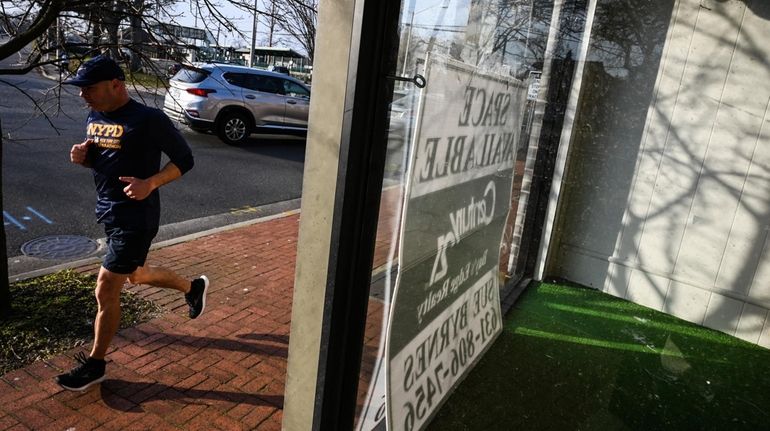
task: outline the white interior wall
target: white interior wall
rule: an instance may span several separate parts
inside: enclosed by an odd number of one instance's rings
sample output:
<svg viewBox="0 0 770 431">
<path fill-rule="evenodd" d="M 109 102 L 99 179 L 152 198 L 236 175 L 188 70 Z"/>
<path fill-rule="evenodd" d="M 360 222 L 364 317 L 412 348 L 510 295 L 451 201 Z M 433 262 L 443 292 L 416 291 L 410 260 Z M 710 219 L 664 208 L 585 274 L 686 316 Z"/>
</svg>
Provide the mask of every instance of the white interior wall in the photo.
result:
<svg viewBox="0 0 770 431">
<path fill-rule="evenodd" d="M 759 0 L 681 0 L 674 2 L 646 115 L 639 122 L 640 134 L 628 133 L 627 124 L 605 125 L 598 136 L 589 119 L 581 119 L 578 107 L 549 257 L 548 274 L 566 278 L 770 348 L 770 253 L 767 236 L 770 219 L 770 111 L 770 3 Z M 622 104 L 625 89 L 620 88 L 609 103 Z M 595 102 L 583 84 L 580 101 Z"/>
</svg>

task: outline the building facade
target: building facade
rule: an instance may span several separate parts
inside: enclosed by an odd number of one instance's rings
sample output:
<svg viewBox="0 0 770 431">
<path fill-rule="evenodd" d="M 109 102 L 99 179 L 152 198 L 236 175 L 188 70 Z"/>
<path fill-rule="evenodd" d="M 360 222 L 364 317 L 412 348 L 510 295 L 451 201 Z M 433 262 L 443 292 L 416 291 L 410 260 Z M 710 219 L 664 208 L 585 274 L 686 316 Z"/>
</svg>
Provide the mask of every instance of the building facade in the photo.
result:
<svg viewBox="0 0 770 431">
<path fill-rule="evenodd" d="M 757 0 L 680 0 L 629 2 L 617 0 L 504 0 L 500 1 L 408 0 L 397 2 L 330 0 L 321 2 L 291 332 L 284 429 L 420 429 L 428 424 L 452 386 L 460 382 L 497 334 L 494 324 L 530 279 L 565 278 L 770 348 L 768 218 L 770 87 L 767 80 L 770 7 Z M 455 368 L 452 354 L 463 358 Z"/>
</svg>

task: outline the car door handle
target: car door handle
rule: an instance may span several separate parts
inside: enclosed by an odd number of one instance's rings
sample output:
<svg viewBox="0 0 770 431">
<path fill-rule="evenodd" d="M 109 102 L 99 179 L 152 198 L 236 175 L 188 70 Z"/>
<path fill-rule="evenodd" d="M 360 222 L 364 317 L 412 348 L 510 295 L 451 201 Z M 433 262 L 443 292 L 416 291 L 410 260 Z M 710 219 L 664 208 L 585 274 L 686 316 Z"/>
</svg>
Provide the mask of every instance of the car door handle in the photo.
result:
<svg viewBox="0 0 770 431">
<path fill-rule="evenodd" d="M 291 104 L 295 104 L 297 103 L 296 100 L 290 100 L 292 99 L 286 101 L 288 102 L 286 103 Z"/>
<path fill-rule="evenodd" d="M 245 98 L 250 99 L 255 99 L 256 97 L 257 96 L 250 94 L 248 94 L 244 96 Z"/>
</svg>

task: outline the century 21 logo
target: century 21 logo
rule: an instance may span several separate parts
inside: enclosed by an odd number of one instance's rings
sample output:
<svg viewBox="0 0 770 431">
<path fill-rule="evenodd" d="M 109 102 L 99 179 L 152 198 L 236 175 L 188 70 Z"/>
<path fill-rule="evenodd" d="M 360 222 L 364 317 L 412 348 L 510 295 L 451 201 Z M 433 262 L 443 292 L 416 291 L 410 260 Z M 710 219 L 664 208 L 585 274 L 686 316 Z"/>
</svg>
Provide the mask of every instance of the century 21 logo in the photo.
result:
<svg viewBox="0 0 770 431">
<path fill-rule="evenodd" d="M 92 139 L 99 148 L 116 149 L 122 149 L 121 138 L 124 133 L 124 129 L 122 125 L 114 124 L 88 123 L 87 132 L 88 137 Z"/>
<path fill-rule="evenodd" d="M 451 229 L 446 234 L 437 236 L 437 249 L 431 274 L 429 285 L 432 285 L 446 276 L 449 268 L 447 260 L 447 250 L 457 244 L 472 231 L 478 228 L 489 225 L 493 221 L 496 198 L 495 181 L 489 181 L 484 191 L 483 198 L 477 201 L 473 195 L 469 204 L 449 214 Z"/>
</svg>

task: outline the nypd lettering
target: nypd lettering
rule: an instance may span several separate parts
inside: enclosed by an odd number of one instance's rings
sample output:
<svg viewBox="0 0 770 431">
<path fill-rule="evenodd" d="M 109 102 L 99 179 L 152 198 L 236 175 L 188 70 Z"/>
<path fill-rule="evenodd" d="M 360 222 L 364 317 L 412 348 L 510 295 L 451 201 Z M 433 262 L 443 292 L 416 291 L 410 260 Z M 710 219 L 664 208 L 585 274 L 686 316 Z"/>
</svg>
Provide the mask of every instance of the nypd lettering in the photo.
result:
<svg viewBox="0 0 770 431">
<path fill-rule="evenodd" d="M 124 134 L 124 127 L 119 124 L 107 124 L 92 122 L 87 125 L 87 134 L 88 138 L 93 140 L 97 147 L 101 148 L 118 150 L 122 148 L 121 139 Z"/>
</svg>

